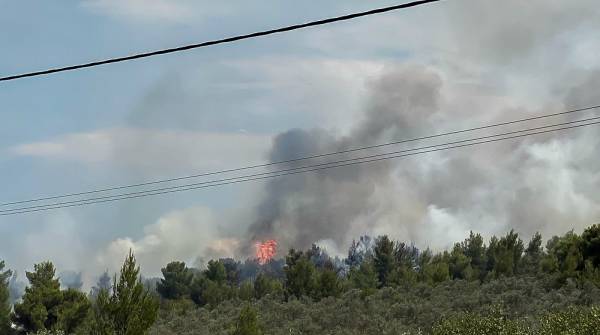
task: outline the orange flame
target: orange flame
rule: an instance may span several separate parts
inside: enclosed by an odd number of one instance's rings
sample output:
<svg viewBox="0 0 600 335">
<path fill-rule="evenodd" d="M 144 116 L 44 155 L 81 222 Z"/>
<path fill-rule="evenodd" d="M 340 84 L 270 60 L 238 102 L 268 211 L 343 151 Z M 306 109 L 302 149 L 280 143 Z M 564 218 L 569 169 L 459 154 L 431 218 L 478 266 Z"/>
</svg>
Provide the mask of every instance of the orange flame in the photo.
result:
<svg viewBox="0 0 600 335">
<path fill-rule="evenodd" d="M 264 242 L 258 242 L 256 245 L 257 249 L 256 252 L 256 256 L 258 260 L 259 264 L 263 265 L 267 263 L 275 256 L 277 247 L 277 241 L 273 240 L 268 240 Z"/>
</svg>

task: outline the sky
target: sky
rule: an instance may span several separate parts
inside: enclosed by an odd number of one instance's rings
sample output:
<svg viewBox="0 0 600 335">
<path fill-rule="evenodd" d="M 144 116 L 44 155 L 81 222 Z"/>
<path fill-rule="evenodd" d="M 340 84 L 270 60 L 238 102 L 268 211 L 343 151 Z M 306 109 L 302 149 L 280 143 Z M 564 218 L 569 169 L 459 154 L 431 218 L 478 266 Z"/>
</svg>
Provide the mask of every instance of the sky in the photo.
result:
<svg viewBox="0 0 600 335">
<path fill-rule="evenodd" d="M 4 202 L 186 175 L 371 144 L 600 104 L 600 43 L 597 38 L 600 10 L 592 0 L 571 1 L 547 0 L 447 0 L 438 3 L 350 21 L 175 54 L 0 84 L 0 200 Z M 387 234 L 424 248 L 444 249 L 474 230 L 488 236 L 514 229 L 527 238 L 539 230 L 546 238 L 600 222 L 600 162 L 597 127 L 474 148 L 437 153 L 403 160 L 294 177 L 274 181 L 240 184 L 135 200 L 0 217 L 0 258 L 20 274 L 42 260 L 52 260 L 60 271 L 81 271 L 88 287 L 103 269 L 116 270 L 130 247 L 134 250 L 146 275 L 158 275 L 162 266 L 174 259 L 200 266 L 210 257 L 247 256 L 248 247 L 257 239 L 277 237 L 283 247 L 303 248 L 318 242 L 331 253 L 343 255 L 350 241 L 363 234 Z M 292 1 L 90 0 L 56 2 L 0 0 L 0 74 L 6 75 L 160 49 L 397 4 L 392 1 Z"/>
</svg>

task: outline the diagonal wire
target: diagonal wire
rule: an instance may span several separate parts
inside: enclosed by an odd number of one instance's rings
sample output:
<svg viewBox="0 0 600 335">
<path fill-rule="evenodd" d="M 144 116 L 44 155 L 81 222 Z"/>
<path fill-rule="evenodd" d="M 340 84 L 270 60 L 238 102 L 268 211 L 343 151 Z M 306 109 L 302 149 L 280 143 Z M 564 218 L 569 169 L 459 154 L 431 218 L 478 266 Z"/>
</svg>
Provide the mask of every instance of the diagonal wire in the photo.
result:
<svg viewBox="0 0 600 335">
<path fill-rule="evenodd" d="M 354 19 L 356 18 L 388 12 L 427 4 L 441 1 L 443 0 L 423 0 L 361 12 L 294 25 L 268 30 L 262 31 L 199 43 L 141 53 L 120 57 L 85 63 L 62 67 L 53 68 L 45 70 L 0 77 L 0 81 L 8 81 L 37 76 L 47 75 L 60 72 L 71 71 L 86 68 L 144 58 L 167 54 L 232 42 L 269 35 L 316 26 Z"/>
<path fill-rule="evenodd" d="M 0 203 L 0 207 L 58 199 L 92 194 L 158 184 L 196 178 L 260 168 L 318 158 L 355 152 L 412 142 L 475 131 L 536 120 L 598 109 L 600 105 L 593 106 L 531 117 L 465 129 L 406 139 L 384 143 L 368 146 L 359 147 L 338 151 L 312 155 L 292 159 L 228 169 L 179 177 L 119 186 L 110 187 L 87 191 L 64 194 L 10 202 Z"/>
<path fill-rule="evenodd" d="M 177 186 L 170 188 L 158 189 L 119 195 L 86 199 L 76 201 L 13 209 L 0 212 L 0 216 L 19 214 L 100 203 L 116 201 L 164 194 L 246 182 L 309 172 L 386 160 L 445 150 L 471 146 L 517 138 L 577 128 L 598 124 L 600 121 L 581 124 L 577 124 L 561 128 L 550 129 L 534 132 L 529 131 L 558 126 L 551 125 L 480 137 L 430 146 L 349 159 L 270 172 L 237 177 L 186 185 Z M 578 120 L 557 125 L 563 125 L 587 121 L 588 120 Z M 600 118 L 596 117 L 589 120 Z M 432 149 L 422 151 L 428 148 Z M 518 134 L 511 136 L 506 135 Z"/>
</svg>

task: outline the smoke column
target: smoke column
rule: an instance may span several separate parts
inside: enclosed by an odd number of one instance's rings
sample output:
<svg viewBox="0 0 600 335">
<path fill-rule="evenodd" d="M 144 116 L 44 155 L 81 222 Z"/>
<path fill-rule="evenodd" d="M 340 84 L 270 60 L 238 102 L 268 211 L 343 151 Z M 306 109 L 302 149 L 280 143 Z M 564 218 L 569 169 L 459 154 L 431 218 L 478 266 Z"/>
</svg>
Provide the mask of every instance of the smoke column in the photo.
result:
<svg viewBox="0 0 600 335">
<path fill-rule="evenodd" d="M 466 149 L 430 154 L 404 159 L 338 168 L 271 180 L 266 184 L 264 197 L 255 210 L 256 217 L 248 229 L 249 240 L 241 246 L 247 255 L 254 241 L 275 238 L 283 251 L 290 247 L 307 248 L 314 242 L 327 241 L 334 250 L 343 253 L 352 239 L 364 234 L 388 234 L 405 241 L 413 241 L 422 247 L 446 248 L 450 242 L 463 239 L 469 230 L 481 231 L 485 234 L 495 234 L 514 227 L 526 236 L 538 231 L 547 235 L 592 224 L 588 218 L 600 214 L 600 200 L 592 185 L 599 186 L 594 167 L 598 165 L 598 158 L 588 150 L 581 155 L 574 155 L 575 146 L 589 147 L 589 143 L 597 143 L 598 129 L 592 128 L 568 133 L 560 133 Z M 381 77 L 370 83 L 370 97 L 362 117 L 351 131 L 342 137 L 323 129 L 304 130 L 293 129 L 275 136 L 269 158 L 272 162 L 291 159 L 317 153 L 330 152 L 445 131 L 487 123 L 520 118 L 538 113 L 547 113 L 569 107 L 586 105 L 571 92 L 565 98 L 565 105 L 538 111 L 505 107 L 501 104 L 488 105 L 486 111 L 474 107 L 457 112 L 454 101 L 444 97 L 442 77 L 432 69 L 420 66 L 404 65 L 387 67 Z M 459 139 L 453 136 L 428 142 L 410 143 L 417 146 Z M 278 169 L 306 165 L 305 161 L 274 167 Z M 346 159 L 353 155 L 339 155 L 334 159 Z M 573 89 L 580 94 L 586 85 Z M 464 136 L 480 136 L 482 132 Z M 326 161 L 314 160 L 311 164 Z"/>
</svg>

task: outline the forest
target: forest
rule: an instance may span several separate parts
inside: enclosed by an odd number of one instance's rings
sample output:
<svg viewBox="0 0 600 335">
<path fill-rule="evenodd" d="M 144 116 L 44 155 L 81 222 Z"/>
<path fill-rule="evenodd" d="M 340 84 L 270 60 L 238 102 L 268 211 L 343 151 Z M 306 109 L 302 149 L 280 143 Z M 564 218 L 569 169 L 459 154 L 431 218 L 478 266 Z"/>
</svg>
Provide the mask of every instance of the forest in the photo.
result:
<svg viewBox="0 0 600 335">
<path fill-rule="evenodd" d="M 600 334 L 600 225 L 592 225 L 579 234 L 572 231 L 545 241 L 537 233 L 528 241 L 523 241 L 515 231 L 485 241 L 481 235 L 474 232 L 448 250 L 435 252 L 382 236 L 374 238 L 364 236 L 352 242 L 344 259 L 330 256 L 316 244 L 307 250 L 290 250 L 281 258 L 275 258 L 263 263 L 256 259 L 238 261 L 230 258 L 210 260 L 203 269 L 188 267 L 184 262 L 174 261 L 164 266 L 161 278 L 143 278 L 133 252 L 126 255 L 122 268 L 115 274 L 103 273 L 89 292 L 63 285 L 50 261 L 35 264 L 32 272 L 26 272 L 27 285 L 23 292 L 14 289 L 13 273 L 0 261 L 0 334 L 132 334 L 226 334 L 243 335 L 268 334 Z"/>
</svg>

